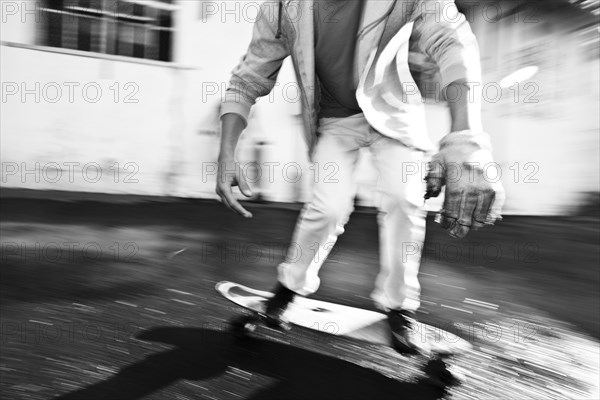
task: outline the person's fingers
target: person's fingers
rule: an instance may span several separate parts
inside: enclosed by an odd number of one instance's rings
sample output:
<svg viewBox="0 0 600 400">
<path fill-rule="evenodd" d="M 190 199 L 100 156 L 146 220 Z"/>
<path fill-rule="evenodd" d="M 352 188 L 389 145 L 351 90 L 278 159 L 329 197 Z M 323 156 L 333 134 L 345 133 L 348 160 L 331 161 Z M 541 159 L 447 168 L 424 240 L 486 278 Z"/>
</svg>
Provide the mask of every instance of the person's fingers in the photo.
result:
<svg viewBox="0 0 600 400">
<path fill-rule="evenodd" d="M 473 213 L 477 203 L 477 197 L 470 192 L 448 190 L 447 187 L 445 201 L 440 220 L 440 225 L 447 231 L 450 236 L 457 238 L 463 238 L 469 233 Z"/>
<path fill-rule="evenodd" d="M 450 187 L 446 186 L 446 190 L 445 195 L 442 213 L 443 217 L 453 218 L 454 220 L 458 220 L 463 194 L 463 190 L 454 190 Z"/>
<path fill-rule="evenodd" d="M 239 173 L 237 177 L 238 186 L 242 194 L 246 197 L 250 197 L 252 196 L 252 192 L 243 174 Z"/>
<path fill-rule="evenodd" d="M 450 236 L 457 238 L 464 238 L 468 233 L 470 228 L 459 224 L 456 218 L 447 217 L 442 214 L 440 214 L 437 220 L 441 227 L 447 231 Z"/>
<path fill-rule="evenodd" d="M 441 193 L 442 188 L 444 184 L 443 175 L 443 164 L 438 160 L 434 159 L 429 163 L 428 168 L 428 172 L 425 179 L 426 183 L 426 192 L 424 196 L 425 199 L 436 197 Z"/>
<path fill-rule="evenodd" d="M 230 187 L 222 189 L 222 197 L 226 205 L 231 209 L 241 215 L 247 218 L 251 218 L 252 214 L 241 206 L 241 205 L 234 197 Z"/>
<path fill-rule="evenodd" d="M 488 216 L 495 198 L 495 192 L 492 190 L 487 190 L 482 192 L 481 191 L 478 201 L 477 206 L 474 212 L 472 225 L 474 229 L 480 228 L 488 224 Z"/>
<path fill-rule="evenodd" d="M 220 199 L 222 199 L 222 203 L 230 210 L 235 212 L 235 211 L 228 202 L 226 198 L 224 196 Z"/>
<path fill-rule="evenodd" d="M 488 224 L 477 221 L 474 219 L 472 224 L 470 229 L 475 231 L 486 226 Z"/>
<path fill-rule="evenodd" d="M 232 209 L 238 213 L 246 218 L 252 218 L 252 214 L 248 211 L 236 200 L 231 192 L 227 195 L 227 200 Z"/>
<path fill-rule="evenodd" d="M 216 192 L 218 195 L 223 205 L 224 205 L 228 208 L 233 211 L 232 207 L 229 204 L 225 195 L 224 194 L 224 190 L 219 186 L 217 186 Z"/>
<path fill-rule="evenodd" d="M 426 192 L 424 196 L 426 200 L 433 197 L 437 197 L 441 192 L 443 185 L 443 178 L 433 177 L 428 175 L 426 178 Z"/>
<path fill-rule="evenodd" d="M 473 218 L 478 202 L 480 196 L 480 192 L 473 190 L 469 190 L 463 192 L 459 209 L 458 222 L 461 226 L 471 227 L 473 222 Z"/>
<path fill-rule="evenodd" d="M 438 222 L 443 229 L 448 230 L 452 229 L 456 224 L 457 222 L 456 218 L 454 218 L 448 217 L 444 215 L 444 213 L 443 209 L 441 213 L 439 216 Z"/>
<path fill-rule="evenodd" d="M 456 223 L 453 228 L 448 231 L 449 235 L 455 238 L 461 239 L 465 237 L 471 229 L 467 226 L 462 225 L 458 223 Z"/>
<path fill-rule="evenodd" d="M 505 198 L 505 194 L 502 188 L 499 190 L 495 190 L 495 194 L 490 210 L 487 215 L 486 220 L 489 224 L 493 224 L 497 220 L 502 220 L 501 211 L 504 204 Z"/>
</svg>

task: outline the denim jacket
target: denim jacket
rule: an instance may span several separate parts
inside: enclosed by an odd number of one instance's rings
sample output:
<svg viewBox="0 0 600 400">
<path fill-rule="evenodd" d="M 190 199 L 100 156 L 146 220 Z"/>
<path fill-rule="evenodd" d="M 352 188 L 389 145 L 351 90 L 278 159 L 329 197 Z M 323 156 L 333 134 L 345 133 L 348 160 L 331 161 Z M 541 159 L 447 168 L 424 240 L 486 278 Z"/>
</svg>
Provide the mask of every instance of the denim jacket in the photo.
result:
<svg viewBox="0 0 600 400">
<path fill-rule="evenodd" d="M 425 151 L 431 150 L 432 146 L 427 136 L 423 101 L 409 70 L 408 60 L 409 48 L 416 48 L 434 62 L 439 69 L 441 89 L 453 81 L 479 82 L 481 74 L 477 42 L 464 16 L 458 12 L 453 0 L 367 0 L 356 40 L 354 76 L 357 87 L 357 99 L 369 124 L 384 135 L 396 138 L 409 147 Z M 306 142 L 311 156 L 316 141 L 318 124 L 319 86 L 315 72 L 313 0 L 294 0 L 272 1 L 268 0 L 261 4 L 260 12 L 255 22 L 251 42 L 246 54 L 234 69 L 222 103 L 220 116 L 234 112 L 247 121 L 250 109 L 259 97 L 268 95 L 275 85 L 278 73 L 285 58 L 291 56 L 300 89 Z"/>
</svg>

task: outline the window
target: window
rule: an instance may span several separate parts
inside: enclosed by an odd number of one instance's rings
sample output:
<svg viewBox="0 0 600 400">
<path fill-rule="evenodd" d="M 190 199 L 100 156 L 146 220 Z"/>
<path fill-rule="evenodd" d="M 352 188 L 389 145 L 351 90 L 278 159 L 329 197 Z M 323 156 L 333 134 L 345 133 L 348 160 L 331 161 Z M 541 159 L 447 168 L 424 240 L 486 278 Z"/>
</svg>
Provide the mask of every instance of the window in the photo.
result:
<svg viewBox="0 0 600 400">
<path fill-rule="evenodd" d="M 172 61 L 173 21 L 173 13 L 176 8 L 172 0 L 44 0 L 42 11 L 43 30 L 40 41 L 42 45 L 93 52 L 164 61 Z"/>
</svg>

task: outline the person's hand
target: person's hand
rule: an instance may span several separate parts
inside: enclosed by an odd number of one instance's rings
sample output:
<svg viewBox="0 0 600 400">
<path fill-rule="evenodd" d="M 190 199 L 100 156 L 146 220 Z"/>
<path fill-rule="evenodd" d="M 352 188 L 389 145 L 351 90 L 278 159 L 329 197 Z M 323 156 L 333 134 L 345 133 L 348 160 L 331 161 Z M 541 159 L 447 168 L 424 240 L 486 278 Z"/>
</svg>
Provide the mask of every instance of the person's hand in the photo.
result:
<svg viewBox="0 0 600 400">
<path fill-rule="evenodd" d="M 242 206 L 235 198 L 232 191 L 232 187 L 238 186 L 242 194 L 247 197 L 251 197 L 252 193 L 250 188 L 244 177 L 241 169 L 236 161 L 232 159 L 228 159 L 226 160 L 219 160 L 218 166 L 216 192 L 221 199 L 222 203 L 232 210 L 247 218 L 251 218 L 252 214 L 244 208 Z"/>
<path fill-rule="evenodd" d="M 451 133 L 442 139 L 440 143 L 440 150 L 432 159 L 427 177 L 427 188 L 425 199 L 438 196 L 445 184 L 445 196 L 443 208 L 436 219 L 451 236 L 458 238 L 464 238 L 470 230 L 475 230 L 486 225 L 493 225 L 496 220 L 501 219 L 500 213 L 504 200 L 504 192 L 500 179 L 499 165 L 493 162 L 488 136 L 483 133 L 476 133 L 472 131 L 460 131 Z"/>
</svg>

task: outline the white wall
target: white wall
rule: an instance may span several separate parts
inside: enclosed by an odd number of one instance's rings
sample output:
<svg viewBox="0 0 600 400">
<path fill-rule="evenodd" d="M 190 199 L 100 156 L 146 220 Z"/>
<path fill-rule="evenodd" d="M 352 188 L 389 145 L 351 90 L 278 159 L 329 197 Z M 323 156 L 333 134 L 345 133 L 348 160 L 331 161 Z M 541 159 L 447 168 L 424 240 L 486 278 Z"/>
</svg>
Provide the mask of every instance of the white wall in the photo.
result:
<svg viewBox="0 0 600 400">
<path fill-rule="evenodd" d="M 201 17 L 202 2 L 181 2 L 175 17 L 178 30 L 176 38 L 174 63 L 143 62 L 119 57 L 105 57 L 81 52 L 35 47 L 35 34 L 41 22 L 33 15 L 25 15 L 23 23 L 20 8 L 2 24 L 2 39 L 6 42 L 0 49 L 3 89 L 3 93 L 1 129 L 2 185 L 6 187 L 137 194 L 214 197 L 215 178 L 214 169 L 218 148 L 218 108 L 231 71 L 245 51 L 249 42 L 253 22 L 249 17 L 235 22 L 235 16 L 222 17 L 218 14 L 205 19 Z M 298 103 L 281 101 L 281 92 L 270 99 L 262 99 L 253 112 L 265 118 L 253 118 L 240 144 L 239 161 L 253 161 L 254 142 L 265 139 L 268 143 L 264 161 L 280 162 L 304 157 L 297 149 L 302 143 Z M 264 190 L 270 200 L 293 201 L 297 198 L 297 185 L 286 182 L 280 175 Z M 285 81 L 294 79 L 290 64 L 286 63 L 281 75 Z M 137 91 L 130 99 L 138 103 L 126 103 L 125 95 Z M 101 87 L 102 93 L 97 100 L 89 98 L 97 96 L 94 87 Z M 69 85 L 74 85 L 73 100 L 69 99 Z M 114 99 L 116 86 L 120 88 L 119 99 Z M 85 85 L 91 85 L 84 95 L 82 90 Z M 122 171 L 115 172 L 116 162 L 121 167 Z M 23 90 L 34 91 L 23 97 Z M 57 98 L 57 87 L 63 94 Z"/>
<path fill-rule="evenodd" d="M 4 1 L 0 2 L 0 37 L 3 42 L 12 42 L 35 45 L 36 31 L 37 27 L 41 25 L 44 21 L 42 15 L 41 8 L 41 2 L 35 1 L 22 1 Z"/>
<path fill-rule="evenodd" d="M 479 40 L 483 63 L 484 83 L 498 82 L 516 69 L 530 65 L 539 66 L 539 73 L 519 85 L 520 96 L 515 97 L 515 89 L 506 91 L 500 100 L 496 101 L 494 91 L 490 89 L 488 99 L 483 105 L 484 128 L 492 135 L 496 159 L 502 167 L 503 181 L 507 191 L 506 212 L 524 214 L 558 214 L 572 210 L 582 198 L 582 192 L 599 192 L 599 139 L 600 121 L 598 117 L 600 77 L 598 58 L 588 56 L 575 21 L 562 15 L 550 16 L 535 14 L 537 22 L 526 22 L 524 17 L 507 19 L 497 24 L 482 21 L 474 27 Z"/>
<path fill-rule="evenodd" d="M 8 46 L 0 46 L 3 89 L 24 85 L 30 90 L 40 83 L 40 100 L 36 102 L 33 95 L 9 95 L 2 103 L 1 139 L 2 185 L 7 187 L 139 194 L 214 197 L 214 169 L 219 141 L 216 114 L 223 89 L 231 71 L 246 49 L 252 27 L 252 9 L 245 8 L 239 19 L 218 9 L 215 15 L 201 14 L 203 2 L 181 1 L 176 18 L 175 63 L 141 63 L 126 59 L 87 57 L 85 53 L 48 51 Z M 484 102 L 484 126 L 492 136 L 497 161 L 501 164 L 508 195 L 505 213 L 538 214 L 555 214 L 564 212 L 577 202 L 582 191 L 598 191 L 598 86 L 598 60 L 588 58 L 578 46 L 577 33 L 554 21 L 536 24 L 509 22 L 502 26 L 482 23 L 473 24 L 481 46 L 485 82 L 496 82 L 526 62 L 540 63 L 540 72 L 529 81 L 538 86 L 537 103 L 524 103 L 524 88 L 515 102 L 509 90 L 498 102 Z M 261 185 L 265 199 L 277 201 L 305 201 L 309 196 L 310 179 L 299 117 L 300 107 L 298 101 L 284 101 L 281 87 L 295 80 L 290 63 L 286 62 L 279 78 L 280 84 L 271 98 L 262 99 L 253 110 L 251 122 L 240 143 L 238 157 L 241 162 L 256 161 L 256 142 L 265 141 L 261 162 L 277 162 L 272 182 L 263 179 Z M 36 24 L 14 20 L 2 25 L 2 40 L 29 45 L 34 43 Z M 368 161 L 368 151 L 358 170 L 359 198 L 363 204 L 372 205 L 376 173 Z M 449 130 L 449 116 L 444 105 L 427 105 L 428 125 L 432 139 L 437 140 Z M 87 82 L 99 85 L 103 92 L 97 104 L 87 101 L 80 90 Z M 86 163 L 97 163 L 102 170 L 102 179 L 92 183 L 96 171 L 91 166 L 84 178 L 80 170 Z M 293 169 L 284 169 L 291 163 L 297 163 L 304 168 L 300 182 L 294 182 Z M 51 86 L 43 87 L 54 82 L 63 89 L 63 96 L 54 104 L 47 100 L 55 95 Z M 66 82 L 78 82 L 73 103 L 69 101 Z M 124 96 L 133 88 L 139 89 L 133 97 L 139 103 L 124 103 Z M 72 183 L 69 178 L 68 162 L 79 163 Z M 120 99 L 115 103 L 110 87 L 116 83 L 120 88 Z M 33 170 L 37 162 L 40 166 L 39 175 L 23 173 L 22 167 Z M 56 163 L 63 169 L 63 177 L 54 183 Z M 124 183 L 124 179 L 134 168 L 136 183 Z M 120 172 L 115 182 L 114 164 L 130 167 Z M 524 178 L 533 172 L 536 183 L 528 183 Z M 525 60 L 520 55 L 536 53 L 535 59 Z M 433 209 L 439 208 L 439 201 L 428 204 Z M 519 176 L 515 175 L 515 163 L 519 163 Z M 124 85 L 130 82 L 134 84 L 126 91 Z"/>
<path fill-rule="evenodd" d="M 185 115 L 174 105 L 176 92 L 182 87 L 176 70 L 159 66 L 113 61 L 11 47 L 1 47 L 3 86 L 13 88 L 13 83 L 19 87 L 19 93 L 8 95 L 2 105 L 2 122 L 1 153 L 4 172 L 2 185 L 28 188 L 118 193 L 167 194 L 169 189 L 169 176 L 172 164 L 178 161 L 177 139 L 186 133 L 177 131 L 185 125 Z M 79 170 L 87 163 L 97 164 L 101 168 L 102 178 L 97 183 L 93 166 L 84 176 Z M 57 164 L 64 170 L 62 179 L 56 179 L 54 174 L 44 170 L 44 166 L 52 169 Z M 126 163 L 132 163 L 116 178 L 113 166 L 117 161 L 123 169 Z M 74 169 L 78 172 L 70 180 L 68 172 L 70 162 L 79 163 Z M 136 170 L 134 183 L 122 182 L 125 175 Z M 12 175 L 7 169 L 16 161 L 20 171 Z M 37 170 L 39 174 L 25 174 L 24 169 Z M 69 82 L 74 86 L 71 100 L 69 93 Z M 33 92 L 22 97 L 23 88 Z M 119 87 L 118 98 L 114 98 Z"/>
<path fill-rule="evenodd" d="M 222 94 L 228 83 L 232 69 L 237 65 L 249 45 L 257 3 L 237 3 L 193 2 L 182 1 L 178 21 L 180 31 L 176 47 L 177 61 L 182 64 L 195 66 L 199 70 L 186 83 L 187 96 L 183 102 L 186 110 L 192 117 L 193 132 L 184 149 L 186 166 L 177 186 L 177 194 L 182 196 L 197 195 L 193 189 L 202 180 L 203 196 L 214 196 L 215 177 L 213 172 L 218 150 L 218 122 L 216 118 Z M 300 104 L 294 93 L 295 78 L 290 60 L 286 60 L 279 74 L 279 84 L 271 96 L 260 99 L 252 111 L 248 127 L 240 139 L 237 158 L 242 163 L 256 162 L 256 146 L 258 142 L 265 142 L 260 162 L 262 179 L 250 185 L 261 186 L 264 198 L 273 201 L 293 201 L 306 199 L 306 192 L 298 196 L 299 187 L 307 182 L 302 179 L 295 184 L 294 165 L 285 170 L 287 165 L 295 162 L 305 167 L 307 163 L 302 136 L 302 124 L 299 118 Z M 272 162 L 272 179 L 268 178 L 268 166 Z M 281 90 L 287 84 L 292 84 L 292 89 L 288 91 Z"/>
</svg>

